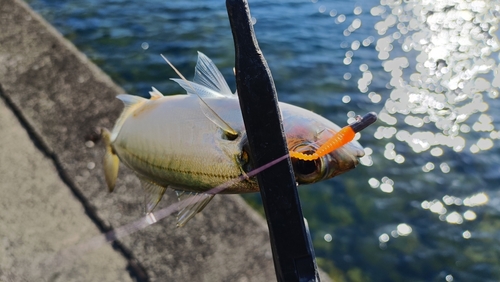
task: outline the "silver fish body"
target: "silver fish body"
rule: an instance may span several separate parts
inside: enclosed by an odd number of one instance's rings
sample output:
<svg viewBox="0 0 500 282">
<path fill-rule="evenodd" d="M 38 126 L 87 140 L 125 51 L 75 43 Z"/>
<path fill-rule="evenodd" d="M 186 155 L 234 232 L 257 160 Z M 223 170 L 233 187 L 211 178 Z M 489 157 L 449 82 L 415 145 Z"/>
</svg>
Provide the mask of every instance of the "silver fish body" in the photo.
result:
<svg viewBox="0 0 500 282">
<path fill-rule="evenodd" d="M 193 82 L 175 80 L 189 93 L 184 95 L 162 96 L 154 87 L 150 99 L 123 94 L 118 96 L 125 104 L 125 108 L 111 133 L 103 130 L 103 136 L 107 146 L 107 152 L 104 159 L 105 174 L 108 185 L 111 191 L 114 186 L 120 160 L 137 174 L 147 192 L 151 194 L 148 211 L 151 211 L 161 198 L 166 188 L 172 188 L 180 193 L 201 194 L 221 184 L 244 175 L 252 169 L 245 129 L 237 96 L 231 93 L 224 79 L 210 59 L 200 53 Z M 315 150 L 330 137 L 340 130 L 339 126 L 316 114 L 305 109 L 280 102 L 280 106 L 288 148 L 295 151 L 308 152 Z M 292 160 L 296 177 L 298 183 L 311 183 L 330 178 L 353 168 L 358 164 L 358 158 L 364 154 L 362 147 L 355 141 L 314 161 Z M 258 192 L 259 188 L 255 178 L 248 178 L 229 187 L 221 193 L 237 193 Z M 186 208 L 187 213 L 179 223 L 182 225 L 204 207 L 214 195 L 208 195 L 205 204 Z"/>
<path fill-rule="evenodd" d="M 112 141 L 112 146 L 122 161 L 139 175 L 148 179 L 161 186 L 172 186 L 179 190 L 194 192 L 205 192 L 244 173 L 244 167 L 247 166 L 248 158 L 243 155 L 243 148 L 246 143 L 246 134 L 239 134 L 235 140 L 229 140 L 221 129 L 207 118 L 200 109 L 199 98 L 194 95 L 175 95 L 163 97 L 155 100 L 146 100 L 136 109 L 130 113 Z M 219 115 L 238 132 L 244 133 L 244 128 L 236 99 L 224 98 L 203 98 L 216 111 L 225 111 Z M 244 181 L 226 189 L 224 193 L 238 193 L 258 191 L 255 181 Z"/>
</svg>

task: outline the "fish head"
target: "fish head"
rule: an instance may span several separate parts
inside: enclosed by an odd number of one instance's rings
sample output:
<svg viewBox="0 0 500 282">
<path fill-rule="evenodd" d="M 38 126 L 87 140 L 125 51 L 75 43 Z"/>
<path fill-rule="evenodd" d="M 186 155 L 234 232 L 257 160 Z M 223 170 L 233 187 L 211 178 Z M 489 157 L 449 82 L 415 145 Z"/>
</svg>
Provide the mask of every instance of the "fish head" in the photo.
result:
<svg viewBox="0 0 500 282">
<path fill-rule="evenodd" d="M 284 129 L 287 141 L 288 150 L 309 154 L 314 152 L 323 144 L 341 129 L 339 126 L 317 114 L 302 108 L 293 106 L 285 103 L 281 103 L 280 107 L 282 111 Z M 359 158 L 364 157 L 364 151 L 360 144 L 356 141 L 352 141 L 344 146 L 325 155 L 313 161 L 306 161 L 292 158 L 292 163 L 296 179 L 299 184 L 306 184 L 328 179 L 348 171 L 356 167 L 359 163 Z"/>
<path fill-rule="evenodd" d="M 334 151 L 313 161 L 308 161 L 292 158 L 292 163 L 296 179 L 299 184 L 306 184 L 328 179 L 348 171 L 356 167 L 359 163 L 359 158 L 364 155 L 364 151 L 357 141 L 353 141 Z M 304 139 L 294 138 L 289 146 L 290 150 L 309 154 L 315 152 L 318 147 L 318 143 L 309 141 Z"/>
</svg>

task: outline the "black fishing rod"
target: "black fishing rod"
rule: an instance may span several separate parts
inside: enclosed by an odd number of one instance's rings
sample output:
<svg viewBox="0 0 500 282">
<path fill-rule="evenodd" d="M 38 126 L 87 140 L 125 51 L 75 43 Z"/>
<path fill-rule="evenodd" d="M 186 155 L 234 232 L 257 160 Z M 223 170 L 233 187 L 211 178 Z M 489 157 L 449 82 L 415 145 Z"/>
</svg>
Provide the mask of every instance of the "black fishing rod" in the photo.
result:
<svg viewBox="0 0 500 282">
<path fill-rule="evenodd" d="M 277 94 L 270 70 L 260 49 L 252 25 L 249 7 L 246 0 L 227 0 L 226 5 L 234 40 L 236 60 L 235 64 L 237 91 L 254 167 L 260 167 L 287 154 L 287 149 L 280 111 L 278 105 Z M 308 229 L 305 224 L 297 191 L 297 187 L 290 158 L 284 158 L 281 162 L 261 172 L 257 176 L 264 208 L 268 225 L 275 269 L 278 281 L 319 281 L 319 277 L 313 248 Z"/>
</svg>

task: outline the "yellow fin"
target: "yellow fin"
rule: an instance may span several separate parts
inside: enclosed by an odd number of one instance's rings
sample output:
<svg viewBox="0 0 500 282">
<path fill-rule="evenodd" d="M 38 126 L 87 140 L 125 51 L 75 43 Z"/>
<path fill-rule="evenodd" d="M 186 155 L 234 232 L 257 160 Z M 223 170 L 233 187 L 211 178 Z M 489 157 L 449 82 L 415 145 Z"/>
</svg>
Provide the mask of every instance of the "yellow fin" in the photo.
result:
<svg viewBox="0 0 500 282">
<path fill-rule="evenodd" d="M 103 160 L 104 173 L 109 192 L 113 191 L 115 186 L 119 168 L 119 158 L 115 153 L 111 145 L 111 139 L 110 141 L 111 135 L 108 129 L 102 128 L 101 131 L 101 135 L 103 139 L 105 144 L 106 150 Z"/>
</svg>

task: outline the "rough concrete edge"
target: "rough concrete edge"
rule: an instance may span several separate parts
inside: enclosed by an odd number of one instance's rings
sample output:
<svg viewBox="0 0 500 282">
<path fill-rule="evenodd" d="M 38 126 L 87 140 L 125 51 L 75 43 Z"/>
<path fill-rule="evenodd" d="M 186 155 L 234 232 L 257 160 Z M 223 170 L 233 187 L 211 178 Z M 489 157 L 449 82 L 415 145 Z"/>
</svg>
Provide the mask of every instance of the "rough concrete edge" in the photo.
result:
<svg viewBox="0 0 500 282">
<path fill-rule="evenodd" d="M 0 82 L 0 97 L 17 118 L 22 126 L 25 130 L 37 149 L 49 159 L 52 160 L 53 164 L 57 171 L 59 176 L 75 197 L 82 205 L 86 214 L 102 233 L 111 231 L 94 210 L 82 193 L 77 189 L 75 184 L 72 179 L 63 168 L 56 153 L 54 153 L 46 143 L 41 135 L 33 128 L 20 110 L 3 91 L 2 85 Z M 119 252 L 128 262 L 127 270 L 132 278 L 134 278 L 138 281 L 149 281 L 147 272 L 144 268 L 133 255 L 131 250 L 130 250 L 118 241 L 113 241 L 111 244 L 113 248 Z"/>
<path fill-rule="evenodd" d="M 74 181 L 65 171 L 58 156 L 48 144 L 43 136 L 32 126 L 19 107 L 5 94 L 0 81 L 0 96 L 18 119 L 34 144 L 43 154 L 52 160 L 54 165 L 58 172 L 59 176 L 82 205 L 86 214 L 102 233 L 104 233 L 112 230 L 97 214 L 91 205 L 77 187 Z M 91 61 L 58 31 L 40 15 L 33 10 L 27 3 L 22 0 L 14 0 L 14 3 L 26 11 L 26 13 L 40 24 L 63 45 L 81 61 L 79 63 L 86 65 L 97 80 L 100 80 L 111 88 L 114 88 L 117 93 L 125 93 L 123 89 L 115 84 L 109 76 L 105 73 Z M 127 269 L 132 277 L 139 281 L 149 281 L 148 275 L 145 269 L 134 256 L 132 251 L 118 241 L 112 241 L 113 250 L 114 249 L 121 253 L 128 263 Z"/>
</svg>

